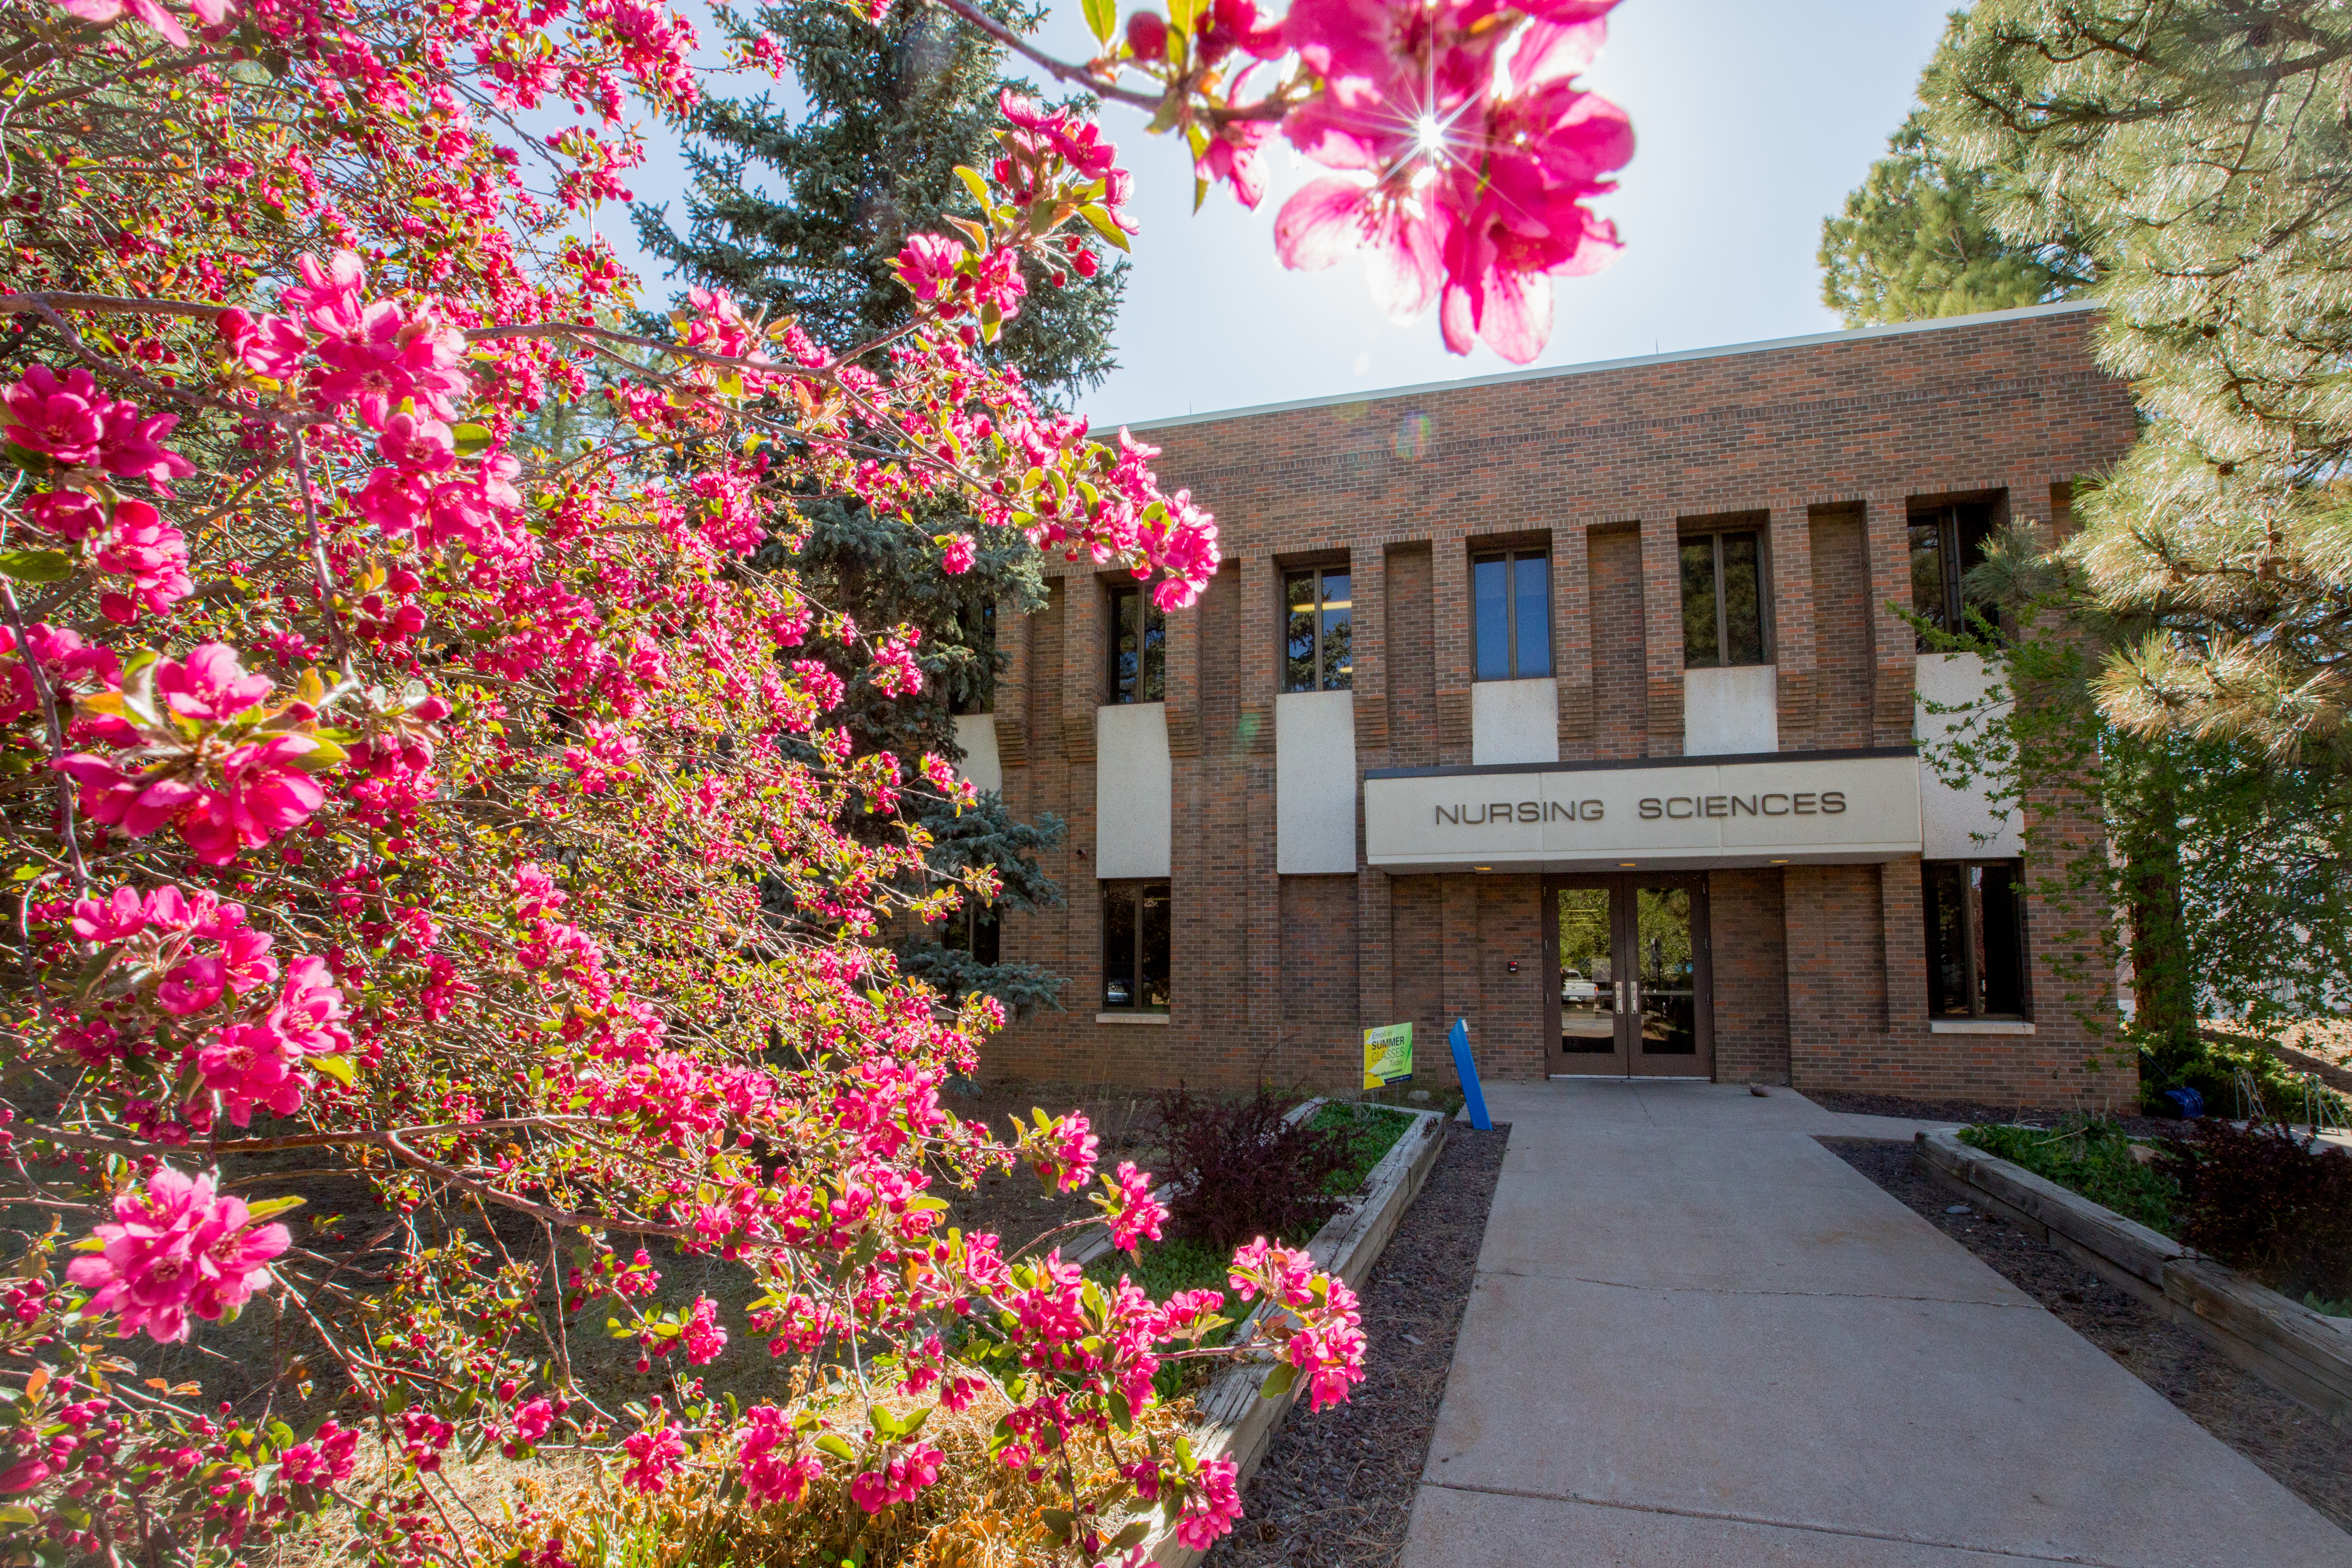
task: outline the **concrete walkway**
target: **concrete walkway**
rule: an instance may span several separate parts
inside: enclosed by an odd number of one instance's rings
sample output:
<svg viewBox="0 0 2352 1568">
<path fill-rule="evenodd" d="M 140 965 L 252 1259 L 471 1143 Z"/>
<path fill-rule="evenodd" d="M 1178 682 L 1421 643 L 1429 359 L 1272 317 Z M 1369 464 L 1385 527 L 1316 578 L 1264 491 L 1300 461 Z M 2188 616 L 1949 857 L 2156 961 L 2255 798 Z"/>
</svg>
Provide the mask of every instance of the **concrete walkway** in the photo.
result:
<svg viewBox="0 0 2352 1568">
<path fill-rule="evenodd" d="M 1404 1553 L 1404 1568 L 1818 1565 L 1927 1568 L 2053 1562 L 2149 1568 L 2213 1564 L 2352 1568 L 2352 1540 L 2001 1278 L 1816 1142 L 1814 1135 L 1907 1136 L 1911 1124 L 1829 1113 L 1786 1089 L 1755 1099 L 1743 1087 L 1668 1082 L 1559 1082 L 1490 1089 L 1491 1110 L 1512 1134 Z"/>
</svg>

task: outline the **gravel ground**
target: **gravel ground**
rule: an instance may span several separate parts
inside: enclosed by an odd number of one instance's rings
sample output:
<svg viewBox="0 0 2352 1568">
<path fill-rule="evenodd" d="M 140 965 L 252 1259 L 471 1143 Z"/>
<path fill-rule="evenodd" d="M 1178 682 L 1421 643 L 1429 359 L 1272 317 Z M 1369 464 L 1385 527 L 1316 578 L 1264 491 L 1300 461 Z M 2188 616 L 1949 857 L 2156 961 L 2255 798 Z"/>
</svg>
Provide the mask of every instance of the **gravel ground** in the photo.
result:
<svg viewBox="0 0 2352 1568">
<path fill-rule="evenodd" d="M 1423 1468 L 1508 1134 L 1507 1124 L 1484 1133 L 1456 1123 L 1433 1173 L 1368 1279 L 1361 1299 L 1369 1351 L 1367 1375 L 1348 1404 L 1313 1415 L 1299 1407 L 1286 1421 L 1244 1494 L 1245 1518 L 1210 1554 L 1203 1568 L 1375 1568 L 1394 1563 L 1402 1552 L 1417 1479 Z"/>
<path fill-rule="evenodd" d="M 1921 1100 L 1895 1096 L 1821 1089 L 1799 1090 L 1804 1097 L 1832 1112 L 1898 1117 L 1919 1121 L 2056 1126 L 2068 1112 L 2064 1110 L 1960 1100 Z M 2110 1117 L 2129 1137 L 2147 1138 L 2179 1135 L 2185 1125 L 2179 1121 L 2138 1115 Z"/>
<path fill-rule="evenodd" d="M 1960 1200 L 1919 1173 L 1910 1143 L 1823 1138 L 1824 1145 L 1962 1245 L 2242 1455 L 2339 1526 L 2352 1531 L 2352 1436 L 2337 1431 L 2309 1408 L 2233 1364 L 2194 1334 L 2053 1248 L 1995 1216 L 1945 1212 Z"/>
</svg>

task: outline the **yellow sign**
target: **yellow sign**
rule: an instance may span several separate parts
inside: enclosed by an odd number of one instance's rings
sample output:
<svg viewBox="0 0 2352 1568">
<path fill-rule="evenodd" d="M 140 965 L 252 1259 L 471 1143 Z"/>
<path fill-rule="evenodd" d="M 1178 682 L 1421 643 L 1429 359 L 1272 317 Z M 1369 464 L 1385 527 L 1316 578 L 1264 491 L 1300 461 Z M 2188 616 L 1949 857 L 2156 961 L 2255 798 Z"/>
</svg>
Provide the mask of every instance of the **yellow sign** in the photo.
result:
<svg viewBox="0 0 2352 1568">
<path fill-rule="evenodd" d="M 1412 1079 L 1412 1024 L 1403 1023 L 1364 1030 L 1364 1089 L 1376 1089 Z"/>
</svg>

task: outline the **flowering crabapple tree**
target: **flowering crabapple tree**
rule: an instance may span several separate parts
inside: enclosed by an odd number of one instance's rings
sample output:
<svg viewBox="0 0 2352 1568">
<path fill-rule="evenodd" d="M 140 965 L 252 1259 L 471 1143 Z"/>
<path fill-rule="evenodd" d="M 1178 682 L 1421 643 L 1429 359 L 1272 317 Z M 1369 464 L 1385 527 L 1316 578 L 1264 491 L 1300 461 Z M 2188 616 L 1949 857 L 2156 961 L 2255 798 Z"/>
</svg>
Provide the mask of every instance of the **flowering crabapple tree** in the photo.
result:
<svg viewBox="0 0 2352 1568">
<path fill-rule="evenodd" d="M 0 844 L 9 900 L 0 1152 L 20 1241 L 0 1270 L 0 1547 L 14 1562 L 226 1562 L 332 1506 L 356 1509 L 362 1550 L 404 1563 L 496 1549 L 550 1566 L 565 1560 L 544 1518 L 461 1526 L 463 1460 L 604 1461 L 637 1493 L 717 1476 L 751 1510 L 803 1507 L 822 1479 L 870 1514 L 917 1506 L 941 1472 L 922 1414 L 1001 1401 L 991 1462 L 1071 1489 L 1070 1443 L 1108 1444 L 1123 1491 L 1057 1514 L 1059 1549 L 1092 1561 L 1131 1555 L 1157 1514 L 1200 1547 L 1239 1516 L 1233 1467 L 1129 1436 L 1170 1359 L 1255 1357 L 1319 1408 L 1362 1376 L 1363 1341 L 1349 1289 L 1265 1240 L 1230 1260 L 1249 1331 L 1223 1344 L 1225 1293 L 1102 1289 L 1060 1256 L 942 1227 L 940 1194 L 1016 1165 L 1094 1201 L 1120 1247 L 1155 1238 L 1163 1215 L 1140 1171 L 1100 1172 L 1084 1119 L 1041 1113 L 1001 1140 L 944 1110 L 937 1092 L 1003 1016 L 985 995 L 952 1006 L 895 972 L 882 933 L 994 893 L 991 871 L 929 880 L 913 803 L 971 798 L 940 756 L 856 753 L 838 721 L 845 661 L 884 692 L 920 686 L 915 628 L 865 626 L 752 557 L 802 531 L 795 495 L 852 496 L 877 510 L 952 501 L 971 529 L 934 539 L 940 572 L 965 572 L 983 535 L 1129 567 L 1171 609 L 1193 599 L 1219 563 L 1213 519 L 1150 473 L 1151 448 L 1047 411 L 975 352 L 1022 308 L 1024 256 L 1084 267 L 1129 237 L 1129 180 L 1094 124 L 1007 96 L 999 158 L 970 174 L 971 215 L 906 246 L 907 324 L 843 346 L 698 291 L 662 336 L 624 331 L 626 279 L 572 216 L 613 197 L 643 148 L 625 114 L 682 115 L 700 93 L 687 25 L 643 0 L 467 0 L 427 9 L 311 0 L 6 0 L 0 6 L 5 369 L 0 392 Z M 1317 111 L 1366 149 L 1345 231 L 1445 269 L 1465 216 L 1436 163 L 1391 163 L 1355 83 L 1379 53 L 1475 77 L 1490 32 L 1525 96 L 1545 30 L 1598 26 L 1515 11 L 1305 17 L 1279 93 L 1237 109 L 1213 59 L 1281 30 L 1244 12 L 1187 19 L 1138 68 L 1245 196 L 1255 126 Z M 664 1291 L 655 1247 L 740 1266 L 761 1290 L 735 1348 L 716 1301 Z M 616 1406 L 576 1366 L 593 1312 L 663 1378 L 660 1397 Z M 791 1363 L 793 1397 L 744 1408 L 705 1385 L 729 1354 Z M 595 376 L 617 436 L 573 448 L 538 437 Z M 1483 262 L 1461 281 L 1472 326 L 1501 321 Z M 1445 104 L 1512 126 L 1491 84 Z M 380 1215 L 358 1235 L 309 1197 Z M 579 123 L 534 138 L 518 121 L 567 112 Z"/>
</svg>

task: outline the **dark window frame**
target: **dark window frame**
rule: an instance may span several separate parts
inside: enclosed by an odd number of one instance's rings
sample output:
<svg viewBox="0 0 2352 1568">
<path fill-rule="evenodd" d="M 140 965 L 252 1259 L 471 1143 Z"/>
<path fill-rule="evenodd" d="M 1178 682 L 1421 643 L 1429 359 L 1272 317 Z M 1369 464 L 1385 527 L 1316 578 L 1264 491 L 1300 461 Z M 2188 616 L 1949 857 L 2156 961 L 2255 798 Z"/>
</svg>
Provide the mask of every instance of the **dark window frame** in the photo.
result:
<svg viewBox="0 0 2352 1568">
<path fill-rule="evenodd" d="M 2032 1022 L 2031 944 L 2022 861 L 2015 858 L 1923 859 L 1921 861 L 1927 1008 L 1931 1019 Z M 1943 976 L 1948 967 L 1942 949 L 1944 890 L 1938 889 L 1938 878 L 1957 876 L 1960 984 L 1958 996 L 1950 996 Z M 1993 923 L 1986 920 L 1982 873 L 1990 868 L 2006 872 L 2012 944 L 2004 953 L 1995 949 Z M 1998 964 L 2004 960 L 2011 968 L 2004 982 L 2013 997 L 1987 996 L 1987 992 L 2004 983 Z M 2006 998 L 2015 1002 L 2014 1008 L 1992 1005 Z"/>
<path fill-rule="evenodd" d="M 1166 619 L 1144 583 L 1131 582 L 1109 584 L 1106 673 L 1107 679 L 1106 705 L 1123 705 L 1165 701 Z M 1132 689 L 1123 691 L 1129 679 L 1122 669 L 1124 606 L 1130 603 L 1138 605 L 1139 616 L 1139 637 L 1140 642 Z"/>
<path fill-rule="evenodd" d="M 1472 552 L 1469 565 L 1471 652 L 1474 681 L 1550 679 L 1556 674 L 1552 649 L 1555 613 L 1553 574 L 1549 572 L 1551 550 L 1547 546 L 1486 548 Z M 1479 566 L 1497 562 L 1504 563 L 1504 624 L 1505 673 L 1491 676 L 1481 671 L 1479 657 L 1480 629 L 1477 577 Z M 1526 560 L 1543 563 L 1543 668 L 1531 670 L 1520 668 L 1521 638 L 1520 635 L 1518 564 Z"/>
<path fill-rule="evenodd" d="M 1997 507 L 1993 501 L 1954 502 L 1909 512 L 1906 521 L 1906 557 L 1910 565 L 1914 613 L 1931 623 L 1933 631 L 1957 636 L 1969 634 L 1962 584 L 1967 574 L 1979 561 L 1963 559 L 1973 552 L 1980 559 L 1983 546 L 1997 526 Z M 1931 607 L 1918 603 L 1921 582 L 1919 561 L 1922 536 L 1932 531 L 1936 537 L 1937 602 Z M 1932 652 L 1927 631 L 1921 631 L 1917 652 Z M 1980 612 L 1998 625 L 1998 620 L 1988 606 Z"/>
<path fill-rule="evenodd" d="M 1725 668 L 1770 667 L 1776 662 L 1769 531 L 1760 521 L 1744 525 L 1727 524 L 1691 529 L 1680 533 L 1677 542 L 1677 594 L 1684 598 L 1684 660 L 1685 668 Z M 1743 536 L 1754 538 L 1756 552 L 1757 592 L 1757 658 L 1731 661 L 1726 655 L 1730 644 L 1730 614 L 1725 586 L 1725 539 Z M 1715 622 L 1716 654 L 1712 661 L 1702 663 L 1690 658 L 1687 597 L 1683 592 L 1681 552 L 1702 540 L 1711 544 Z"/>
<path fill-rule="evenodd" d="M 1098 884 L 1103 959 L 1100 1011 L 1165 1016 L 1172 1011 L 1172 907 L 1170 880 L 1164 879 L 1104 880 Z M 1116 917 L 1119 906 L 1126 908 L 1125 934 L 1129 945 L 1123 966 L 1128 980 L 1128 1001 L 1113 1001 L 1111 993 L 1122 965 L 1111 949 L 1118 925 Z M 1158 952 L 1153 952 L 1154 922 L 1149 913 L 1155 894 L 1162 910 L 1157 923 Z M 1156 957 L 1162 1000 L 1148 1001 Z"/>
<path fill-rule="evenodd" d="M 1289 567 L 1282 571 L 1281 650 L 1285 693 L 1345 690 L 1352 689 L 1352 570 L 1349 562 L 1339 561 Z M 1349 637 L 1345 653 L 1348 663 L 1335 673 L 1327 668 L 1328 617 L 1332 604 L 1326 592 L 1329 579 L 1336 575 L 1347 583 Z M 1294 671 L 1295 658 L 1291 652 L 1295 635 L 1293 620 L 1299 611 L 1292 597 L 1292 584 L 1303 577 L 1312 584 L 1308 610 L 1312 641 L 1307 662 L 1312 676 L 1309 684 L 1297 684 Z"/>
</svg>

